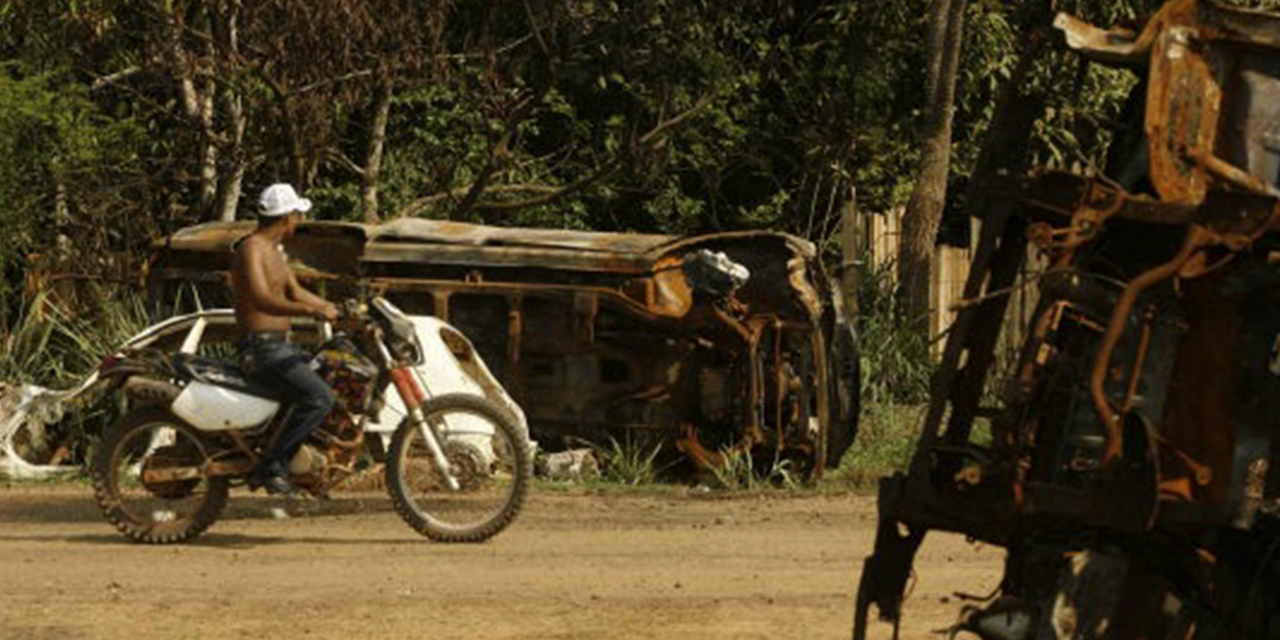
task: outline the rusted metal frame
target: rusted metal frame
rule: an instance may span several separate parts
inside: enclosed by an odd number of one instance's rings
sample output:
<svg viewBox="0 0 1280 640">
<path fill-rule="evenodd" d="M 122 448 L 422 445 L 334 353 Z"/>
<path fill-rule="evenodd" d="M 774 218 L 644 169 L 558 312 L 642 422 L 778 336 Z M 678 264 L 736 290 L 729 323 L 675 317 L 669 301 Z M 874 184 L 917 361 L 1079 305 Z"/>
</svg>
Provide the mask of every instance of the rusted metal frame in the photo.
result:
<svg viewBox="0 0 1280 640">
<path fill-rule="evenodd" d="M 775 319 L 772 325 L 774 332 L 773 362 L 775 378 L 775 416 L 776 450 L 780 452 L 783 448 L 786 440 L 783 427 L 784 423 L 784 406 L 787 389 L 787 377 L 782 365 L 782 347 L 783 333 L 780 320 Z"/>
<path fill-rule="evenodd" d="M 971 333 L 965 365 L 956 378 L 950 397 L 951 411 L 944 439 L 951 446 L 959 445 L 968 442 L 989 371 L 995 360 L 995 351 L 1011 296 L 995 296 L 987 299 L 974 310 L 977 330 Z M 993 291 L 1006 289 L 1016 281 L 1026 257 L 1025 221 L 1018 217 L 1007 222 L 1005 232 L 992 258 L 987 289 Z"/>
<path fill-rule="evenodd" d="M 259 455 L 245 440 L 242 434 L 236 431 L 228 431 L 224 433 L 232 440 L 237 450 L 246 455 L 249 459 L 251 463 L 256 465 L 259 459 Z"/>
<path fill-rule="evenodd" d="M 1054 27 L 1063 32 L 1068 47 L 1101 63 L 1115 65 L 1138 65 L 1144 63 L 1157 37 L 1166 27 L 1171 13 L 1185 11 L 1184 7 L 1176 6 L 1189 4 L 1184 0 L 1167 4 L 1155 15 L 1140 33 L 1124 29 L 1102 29 L 1065 13 L 1059 13 L 1054 19 Z"/>
<path fill-rule="evenodd" d="M 1122 405 L 1121 413 L 1127 413 L 1132 409 L 1132 405 L 1146 360 L 1149 351 L 1152 334 L 1152 328 L 1155 318 L 1154 308 L 1149 307 L 1144 315 L 1142 330 L 1137 351 L 1130 374 L 1130 379 Z"/>
<path fill-rule="evenodd" d="M 652 271 L 652 261 L 644 255 L 601 254 L 572 249 L 546 248 L 521 248 L 506 246 L 475 246 L 417 243 L 381 243 L 373 242 L 365 246 L 363 261 L 380 264 L 428 264 L 503 268 L 546 267 L 569 271 L 612 272 L 627 274 L 642 274 Z"/>
<path fill-rule="evenodd" d="M 918 549 L 929 529 L 945 527 L 946 522 L 935 526 L 927 516 L 934 490 L 930 483 L 933 450 L 951 393 L 957 368 L 966 349 L 979 307 L 973 306 L 960 310 L 952 326 L 941 363 L 931 382 L 931 400 L 907 477 L 898 476 L 882 481 L 877 501 L 880 511 L 874 552 L 865 562 L 858 590 L 853 632 L 853 640 L 865 640 L 870 606 L 874 601 L 883 617 L 894 620 L 896 634 L 902 596 Z M 993 253 L 1019 200 L 1015 197 L 1001 197 L 991 189 L 1002 171 L 1016 174 L 1025 172 L 1025 162 L 1021 160 L 1042 99 L 1022 95 L 1020 86 L 1049 40 L 1035 30 L 1026 40 L 1022 55 L 999 105 L 967 194 L 969 213 L 983 213 L 983 225 L 964 290 L 964 299 L 975 299 L 982 295 Z M 909 515 L 913 524 L 904 536 L 899 530 Z"/>
<path fill-rule="evenodd" d="M 817 389 L 809 392 L 817 392 L 817 406 L 819 430 L 815 437 L 815 473 L 818 477 L 825 472 L 826 460 L 828 454 L 827 445 L 829 431 L 834 426 L 831 422 L 830 391 L 831 381 L 828 377 L 827 360 L 825 338 L 821 330 L 816 330 L 811 333 L 811 338 L 813 353 L 813 367 L 817 372 Z M 804 405 L 806 413 L 808 409 L 807 401 Z M 802 425 L 806 430 L 808 425 Z M 855 385 L 860 381 L 854 381 Z"/>
<path fill-rule="evenodd" d="M 517 403 L 525 402 L 525 383 L 520 355 L 521 355 L 523 336 L 523 295 L 518 293 L 507 296 L 508 314 L 507 356 L 508 378 L 514 382 L 512 391 Z"/>
<path fill-rule="evenodd" d="M 1112 355 L 1121 338 L 1133 307 L 1140 295 L 1149 288 L 1174 276 L 1201 249 L 1210 243 L 1213 234 L 1200 225 L 1192 225 L 1188 230 L 1182 247 L 1171 260 L 1134 278 L 1119 298 L 1097 353 L 1090 379 L 1090 392 L 1097 412 L 1106 432 L 1106 442 L 1101 463 L 1104 467 L 1116 461 L 1121 455 L 1123 436 L 1120 417 L 1112 407 L 1105 389 L 1106 377 Z"/>
<path fill-rule="evenodd" d="M 1280 207 L 1276 207 L 1263 219 L 1253 222 L 1253 228 L 1243 231 L 1238 229 L 1216 230 L 1196 224 L 1189 227 L 1182 247 L 1173 259 L 1136 277 L 1121 295 L 1114 310 L 1095 361 L 1090 380 L 1090 391 L 1097 412 L 1107 432 L 1107 441 L 1103 457 L 1104 466 L 1119 458 L 1123 442 L 1123 436 L 1120 421 L 1122 416 L 1113 410 L 1105 392 L 1106 373 L 1114 350 L 1122 336 L 1130 313 L 1139 295 L 1152 286 L 1173 277 L 1188 268 L 1192 275 L 1201 275 L 1228 262 L 1230 256 L 1207 270 L 1203 266 L 1192 268 L 1195 259 L 1205 247 L 1215 244 L 1224 245 L 1232 251 L 1241 251 L 1265 233 L 1276 228 L 1280 221 Z"/>
<path fill-rule="evenodd" d="M 971 335 L 979 311 L 985 304 L 960 310 L 952 327 L 941 363 L 931 382 L 929 408 L 924 421 L 920 438 L 910 466 L 912 477 L 927 478 L 933 450 L 938 438 L 943 416 L 952 400 L 953 390 L 961 359 L 970 346 Z M 1017 205 L 1015 201 L 1005 200 L 988 210 L 988 217 L 983 220 L 981 236 L 973 257 L 971 270 L 964 291 L 964 299 L 974 299 L 982 295 L 998 244 Z"/>
<path fill-rule="evenodd" d="M 1245 184 L 1252 182 L 1243 173 L 1213 156 L 1221 126 L 1223 93 L 1216 68 L 1221 58 L 1200 21 L 1199 0 L 1178 0 L 1168 4 L 1147 28 L 1160 30 L 1150 58 L 1149 88 L 1144 127 L 1149 139 L 1151 181 L 1157 192 L 1167 201 L 1201 203 L 1212 185 L 1210 175 Z"/>
<path fill-rule="evenodd" d="M 569 294 L 584 292 L 591 292 L 604 297 L 650 320 L 657 321 L 670 320 L 674 318 L 656 314 L 643 305 L 624 295 L 619 290 L 603 287 L 571 285 L 556 285 L 517 283 L 466 282 L 455 280 L 441 280 L 414 278 L 392 278 L 380 277 L 367 280 L 371 286 L 382 287 L 386 290 L 407 291 L 419 291 L 437 294 L 436 307 L 436 316 L 448 321 L 446 314 L 441 314 L 439 294 L 451 295 L 457 293 L 473 293 L 480 291 L 496 295 L 518 295 L 526 293 Z"/>
<path fill-rule="evenodd" d="M 748 447 L 753 447 L 764 440 L 761 421 L 764 410 L 764 368 L 760 356 L 760 348 L 764 335 L 764 330 L 767 325 L 767 320 L 760 318 L 754 318 L 746 324 L 750 327 L 751 336 L 748 345 L 748 366 L 751 373 L 749 391 L 749 400 L 751 404 L 748 432 L 743 440 L 748 443 Z"/>
<path fill-rule="evenodd" d="M 714 317 L 734 332 L 743 342 L 746 347 L 748 414 L 748 423 L 746 431 L 730 450 L 750 450 L 760 438 L 760 389 L 762 388 L 761 369 L 758 365 L 758 350 L 761 332 L 759 323 L 743 323 L 717 304 L 712 304 L 711 309 Z M 685 423 L 682 428 L 684 433 L 676 442 L 677 448 L 691 458 L 698 465 L 709 468 L 720 466 L 723 460 L 722 452 L 708 450 L 699 440 L 697 426 L 691 423 Z"/>
<path fill-rule="evenodd" d="M 1205 170 L 1235 186 L 1255 194 L 1274 197 L 1280 197 L 1280 191 L 1242 169 L 1214 155 L 1210 150 L 1202 149 L 1195 149 L 1190 152 L 1191 158 L 1201 165 Z"/>
<path fill-rule="evenodd" d="M 1184 225 L 1192 221 L 1198 210 L 1194 205 L 1165 202 L 1126 192 L 1119 186 L 1108 180 L 1055 171 L 1031 177 L 1001 178 L 998 191 L 1002 196 L 1021 199 L 1025 203 L 1043 211 L 1071 219 L 1089 198 L 1114 200 L 1119 199 L 1114 208 L 1113 216 L 1137 222 L 1171 225 Z"/>
</svg>

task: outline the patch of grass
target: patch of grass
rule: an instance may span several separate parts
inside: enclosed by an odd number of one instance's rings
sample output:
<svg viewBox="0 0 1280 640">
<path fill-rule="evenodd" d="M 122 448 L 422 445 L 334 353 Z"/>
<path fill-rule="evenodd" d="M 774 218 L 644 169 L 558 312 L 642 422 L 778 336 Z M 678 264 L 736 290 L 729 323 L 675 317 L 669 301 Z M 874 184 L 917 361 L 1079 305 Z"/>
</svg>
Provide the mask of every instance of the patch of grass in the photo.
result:
<svg viewBox="0 0 1280 640">
<path fill-rule="evenodd" d="M 877 404 L 864 407 L 858 437 L 843 458 L 838 468 L 828 471 L 825 477 L 825 483 L 860 489 L 874 487 L 876 482 L 880 478 L 905 469 L 914 451 L 919 428 L 926 409 L 925 405 L 887 405 Z"/>
<path fill-rule="evenodd" d="M 795 461 L 787 459 L 774 460 L 767 471 L 757 468 L 757 463 L 754 457 L 745 451 L 731 451 L 727 450 L 722 452 L 722 463 L 711 470 L 717 484 L 722 489 L 732 491 L 758 491 L 768 488 L 777 488 L 793 491 L 802 488 L 804 484 L 801 474 Z"/>
<path fill-rule="evenodd" d="M 661 470 L 656 463 L 661 450 L 660 443 L 649 449 L 628 438 L 623 442 L 611 438 L 611 449 L 599 451 L 603 468 L 602 480 L 608 482 L 629 486 L 653 485 L 657 483 Z"/>
</svg>

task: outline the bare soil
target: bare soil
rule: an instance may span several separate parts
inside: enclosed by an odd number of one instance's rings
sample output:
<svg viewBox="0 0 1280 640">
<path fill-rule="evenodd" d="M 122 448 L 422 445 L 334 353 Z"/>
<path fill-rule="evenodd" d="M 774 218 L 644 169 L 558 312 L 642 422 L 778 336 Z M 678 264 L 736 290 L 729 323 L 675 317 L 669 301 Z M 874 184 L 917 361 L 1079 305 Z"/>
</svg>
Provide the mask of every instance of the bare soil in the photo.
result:
<svg viewBox="0 0 1280 640">
<path fill-rule="evenodd" d="M 875 500 L 862 496 L 744 497 L 725 498 L 690 495 L 535 494 L 512 527 L 487 544 L 440 545 L 415 536 L 380 495 L 344 495 L 285 520 L 270 517 L 275 502 L 235 493 L 224 519 L 196 543 L 154 548 L 128 543 L 100 518 L 88 488 L 78 485 L 0 485 L 0 640 L 159 639 L 487 639 L 849 638 L 857 577 L 874 538 Z M 928 638 L 953 623 L 961 605 L 952 592 L 986 593 L 999 579 L 1000 550 L 970 545 L 959 537 L 930 537 L 921 553 L 902 628 L 902 638 Z M 873 638 L 890 638 L 888 625 L 875 624 Z"/>
</svg>

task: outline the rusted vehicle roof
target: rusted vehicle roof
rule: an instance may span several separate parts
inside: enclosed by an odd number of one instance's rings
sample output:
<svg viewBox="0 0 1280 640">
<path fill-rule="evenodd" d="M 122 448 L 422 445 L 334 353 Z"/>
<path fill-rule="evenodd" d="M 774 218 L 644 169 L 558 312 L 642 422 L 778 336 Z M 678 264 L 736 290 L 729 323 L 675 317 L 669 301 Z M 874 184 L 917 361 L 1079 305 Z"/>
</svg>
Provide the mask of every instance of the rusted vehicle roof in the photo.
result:
<svg viewBox="0 0 1280 640">
<path fill-rule="evenodd" d="M 378 226 L 329 222 L 304 222 L 286 248 L 302 278 L 327 284 L 329 296 L 348 295 L 358 286 L 381 291 L 409 313 L 438 316 L 463 329 L 526 411 L 534 437 L 549 449 L 586 440 L 608 447 L 611 440 L 683 452 L 698 466 L 716 465 L 725 451 L 745 451 L 774 461 L 791 457 L 813 474 L 837 460 L 853 440 L 858 406 L 856 340 L 810 242 L 785 234 L 758 230 L 689 237 L 497 227 L 420 219 L 402 219 Z M 226 299 L 225 275 L 234 243 L 254 228 L 244 222 L 202 225 L 182 230 L 158 243 L 151 271 L 153 282 L 163 287 L 197 285 L 206 301 Z M 742 284 L 725 274 L 740 267 L 750 274 Z"/>
</svg>

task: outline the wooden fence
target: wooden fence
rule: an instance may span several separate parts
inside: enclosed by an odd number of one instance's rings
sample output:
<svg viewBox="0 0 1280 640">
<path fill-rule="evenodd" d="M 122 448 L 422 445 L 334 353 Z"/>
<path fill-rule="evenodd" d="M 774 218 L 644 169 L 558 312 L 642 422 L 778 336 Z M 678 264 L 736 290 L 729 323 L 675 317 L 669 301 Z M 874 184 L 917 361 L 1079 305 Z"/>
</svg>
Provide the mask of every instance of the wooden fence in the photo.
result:
<svg viewBox="0 0 1280 640">
<path fill-rule="evenodd" d="M 847 227 L 844 231 L 845 268 L 889 268 L 896 263 L 900 244 L 903 208 L 879 214 L 862 213 L 850 210 L 842 217 Z M 956 318 L 956 309 L 963 298 L 973 252 L 972 244 L 967 247 L 939 246 L 931 267 L 929 337 L 939 355 L 944 345 L 944 335 Z M 1001 350 L 1012 353 L 1017 349 L 1036 304 L 1036 288 L 1028 282 L 1045 267 L 1043 259 L 1030 249 L 1023 273 L 1013 291 L 1008 315 L 1010 319 L 1000 343 Z M 981 222 L 973 218 L 970 236 L 974 244 L 980 236 Z M 853 283 L 846 280 L 845 284 L 847 295 Z"/>
</svg>

